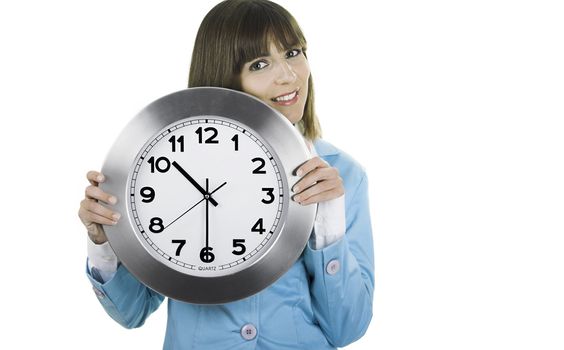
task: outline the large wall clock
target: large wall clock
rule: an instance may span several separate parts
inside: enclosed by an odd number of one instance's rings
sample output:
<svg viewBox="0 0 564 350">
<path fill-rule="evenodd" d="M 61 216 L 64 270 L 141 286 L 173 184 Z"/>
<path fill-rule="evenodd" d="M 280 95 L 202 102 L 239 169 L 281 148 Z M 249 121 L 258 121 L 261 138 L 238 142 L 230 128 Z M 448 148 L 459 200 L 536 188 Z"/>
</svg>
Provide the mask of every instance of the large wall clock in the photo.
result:
<svg viewBox="0 0 564 350">
<path fill-rule="evenodd" d="M 291 186 L 299 180 L 294 171 L 308 159 L 307 147 L 301 135 L 284 116 L 256 98 L 241 92 L 222 88 L 202 87 L 182 90 L 157 99 L 139 112 L 126 126 L 110 150 L 102 169 L 107 179 L 101 186 L 103 190 L 119 197 L 115 209 L 123 215 L 116 226 L 104 226 L 109 242 L 121 262 L 140 281 L 156 291 L 174 299 L 193 303 L 208 304 L 224 303 L 248 297 L 269 286 L 290 268 L 305 247 L 313 226 L 316 206 L 302 206 L 291 200 Z"/>
</svg>

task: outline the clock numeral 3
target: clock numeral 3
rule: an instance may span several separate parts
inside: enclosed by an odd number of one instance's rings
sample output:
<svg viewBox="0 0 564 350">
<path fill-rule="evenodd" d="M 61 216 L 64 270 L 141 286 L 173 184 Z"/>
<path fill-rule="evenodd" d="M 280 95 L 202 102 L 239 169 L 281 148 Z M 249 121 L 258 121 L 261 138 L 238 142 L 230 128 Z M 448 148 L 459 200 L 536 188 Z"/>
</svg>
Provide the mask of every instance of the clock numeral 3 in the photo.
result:
<svg viewBox="0 0 564 350">
<path fill-rule="evenodd" d="M 260 157 L 256 157 L 258 158 L 253 158 L 252 161 L 253 163 L 258 162 L 262 163 L 255 169 L 254 169 L 252 173 L 255 174 L 266 174 L 266 170 L 262 170 L 266 164 L 264 159 Z"/>
<path fill-rule="evenodd" d="M 154 233 L 159 233 L 163 231 L 164 229 L 164 227 L 162 219 L 158 217 L 155 217 L 150 220 L 149 230 Z"/>
<path fill-rule="evenodd" d="M 211 251 L 214 249 L 211 247 L 205 247 L 201 250 L 200 254 L 200 258 L 202 262 L 206 263 L 210 263 L 214 261 L 215 260 L 215 256 Z"/>
<path fill-rule="evenodd" d="M 182 249 L 186 243 L 186 240 L 172 240 L 172 243 L 175 244 L 179 244 L 179 245 L 176 250 L 175 255 L 178 256 L 180 255 Z"/>
<path fill-rule="evenodd" d="M 155 192 L 153 188 L 151 187 L 142 187 L 140 191 L 140 195 L 143 197 L 142 202 L 149 203 L 153 201 L 155 197 Z"/>
<path fill-rule="evenodd" d="M 257 233 L 262 234 L 266 231 L 263 227 L 263 218 L 260 218 L 254 225 L 251 230 L 251 232 L 259 232 Z"/>
<path fill-rule="evenodd" d="M 198 134 L 198 140 L 200 144 L 203 142 L 203 132 L 208 132 L 208 131 L 212 132 L 212 135 L 207 138 L 204 142 L 204 143 L 209 144 L 217 144 L 220 142 L 219 141 L 214 139 L 217 137 L 218 133 L 217 129 L 213 127 L 206 127 L 202 132 L 202 127 L 200 127 L 194 132 Z"/>
<path fill-rule="evenodd" d="M 177 142 L 180 146 L 180 152 L 184 152 L 184 136 L 180 136 L 177 140 L 175 135 L 174 135 L 168 140 L 172 145 L 172 152 L 176 152 L 176 144 Z"/>
<path fill-rule="evenodd" d="M 267 192 L 266 194 L 271 198 L 267 200 L 265 199 L 260 200 L 265 204 L 269 204 L 273 202 L 275 198 L 274 193 L 273 195 L 274 188 L 262 188 L 262 191 L 266 191 Z"/>
<path fill-rule="evenodd" d="M 164 157 L 160 157 L 155 160 L 155 159 L 154 155 L 153 157 L 149 158 L 148 163 L 151 164 L 151 173 L 155 173 L 155 169 L 160 172 L 163 173 L 167 172 L 170 168 L 171 164 L 168 158 L 163 156 Z"/>
<path fill-rule="evenodd" d="M 240 250 L 234 250 L 231 252 L 235 255 L 241 255 L 245 253 L 246 252 L 246 248 L 244 244 L 245 243 L 245 239 L 233 239 L 233 247 L 236 248 L 240 248 Z"/>
</svg>

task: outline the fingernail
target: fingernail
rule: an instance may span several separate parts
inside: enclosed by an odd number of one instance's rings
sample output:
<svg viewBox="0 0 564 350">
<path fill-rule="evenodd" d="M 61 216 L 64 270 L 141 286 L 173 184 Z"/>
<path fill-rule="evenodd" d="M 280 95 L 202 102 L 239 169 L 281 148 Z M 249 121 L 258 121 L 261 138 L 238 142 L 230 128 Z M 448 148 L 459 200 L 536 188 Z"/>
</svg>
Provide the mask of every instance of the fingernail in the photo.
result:
<svg viewBox="0 0 564 350">
<path fill-rule="evenodd" d="M 297 172 L 297 175 L 300 176 L 303 174 L 303 170 L 301 169 L 300 168 Z"/>
<path fill-rule="evenodd" d="M 295 186 L 292 191 L 294 192 L 298 192 L 299 190 L 299 186 Z"/>
<path fill-rule="evenodd" d="M 118 213 L 114 213 L 112 216 L 112 218 L 116 221 L 120 219 L 121 215 Z"/>
<path fill-rule="evenodd" d="M 96 178 L 97 181 L 99 182 L 103 181 L 104 177 L 102 175 L 98 175 Z"/>
<path fill-rule="evenodd" d="M 294 201 L 299 202 L 301 198 L 299 195 L 294 197 Z"/>
<path fill-rule="evenodd" d="M 116 204 L 117 200 L 116 197 L 112 196 L 110 197 L 109 197 L 108 201 L 112 204 Z"/>
</svg>

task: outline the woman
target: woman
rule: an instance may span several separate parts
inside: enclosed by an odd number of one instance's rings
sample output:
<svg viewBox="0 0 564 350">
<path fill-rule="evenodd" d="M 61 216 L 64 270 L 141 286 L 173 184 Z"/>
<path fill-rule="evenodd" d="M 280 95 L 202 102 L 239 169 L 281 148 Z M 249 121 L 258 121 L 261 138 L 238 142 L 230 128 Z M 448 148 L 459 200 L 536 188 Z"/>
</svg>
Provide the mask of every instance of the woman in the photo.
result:
<svg viewBox="0 0 564 350">
<path fill-rule="evenodd" d="M 190 68 L 189 86 L 216 86 L 240 90 L 255 96 L 280 112 L 300 130 L 312 152 L 312 158 L 298 169 L 297 175 L 301 177 L 293 188 L 295 201 L 303 205 L 318 205 L 314 229 L 309 242 L 298 260 L 287 273 L 265 290 L 242 300 L 220 305 L 196 305 L 169 299 L 167 328 L 164 349 L 231 349 L 249 346 L 258 349 L 334 349 L 357 340 L 365 333 L 372 316 L 373 284 L 373 249 L 368 202 L 367 180 L 363 168 L 349 156 L 321 139 L 320 127 L 314 112 L 313 84 L 306 54 L 306 41 L 294 18 L 282 7 L 266 0 L 227 0 L 214 7 L 203 20 L 197 35 Z M 139 327 L 161 303 L 164 297 L 141 284 L 120 264 L 109 246 L 101 224 L 110 225 L 117 223 L 120 215 L 98 203 L 115 204 L 117 199 L 97 186 L 105 177 L 97 171 L 89 171 L 87 177 L 90 182 L 78 214 L 87 229 L 89 240 L 87 274 L 101 303 L 110 316 L 127 328 Z"/>
</svg>

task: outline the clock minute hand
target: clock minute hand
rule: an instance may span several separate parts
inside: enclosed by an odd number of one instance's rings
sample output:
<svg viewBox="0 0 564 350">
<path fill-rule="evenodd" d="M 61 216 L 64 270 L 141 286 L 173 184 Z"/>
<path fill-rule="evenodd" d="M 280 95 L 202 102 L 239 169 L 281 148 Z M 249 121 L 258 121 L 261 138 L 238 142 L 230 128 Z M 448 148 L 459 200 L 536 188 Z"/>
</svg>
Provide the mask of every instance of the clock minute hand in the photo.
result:
<svg viewBox="0 0 564 350">
<path fill-rule="evenodd" d="M 219 205 L 218 204 L 207 192 L 207 191 L 200 186 L 176 161 L 173 161 L 172 164 L 186 179 L 188 179 L 191 184 L 198 189 L 198 191 L 205 197 L 207 194 L 209 197 L 209 201 L 215 206 Z"/>
<path fill-rule="evenodd" d="M 205 224 L 206 232 L 206 249 L 209 249 L 209 203 L 211 199 L 211 197 L 210 196 L 206 196 L 206 226 Z M 208 189 L 208 178 L 206 178 L 206 192 Z"/>
<path fill-rule="evenodd" d="M 165 226 L 163 230 L 167 228 L 186 214 L 199 204 L 205 200 L 207 199 L 205 197 L 201 199 L 178 217 L 171 222 L 166 226 Z M 211 192 L 210 193 L 210 197 L 211 199 L 211 195 L 221 188 L 222 187 L 228 183 L 226 182 L 224 182 L 224 183 Z"/>
</svg>

